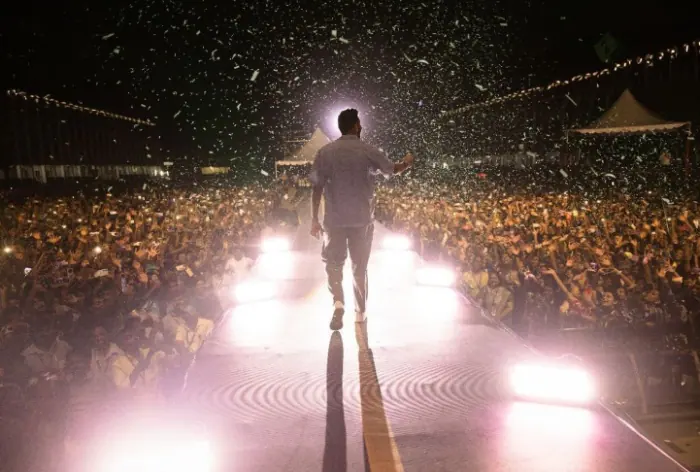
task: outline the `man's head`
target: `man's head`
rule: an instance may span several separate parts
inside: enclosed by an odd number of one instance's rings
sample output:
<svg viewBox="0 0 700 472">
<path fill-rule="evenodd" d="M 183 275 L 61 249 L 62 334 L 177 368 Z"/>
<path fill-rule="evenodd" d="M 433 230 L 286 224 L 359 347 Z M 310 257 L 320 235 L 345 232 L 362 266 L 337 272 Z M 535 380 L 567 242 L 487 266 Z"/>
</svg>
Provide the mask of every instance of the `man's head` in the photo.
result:
<svg viewBox="0 0 700 472">
<path fill-rule="evenodd" d="M 355 135 L 359 137 L 362 129 L 361 127 L 358 110 L 354 109 L 346 109 L 339 114 L 338 119 L 338 126 L 340 131 L 342 135 Z"/>
<path fill-rule="evenodd" d="M 93 336 L 94 342 L 97 347 L 105 347 L 108 343 L 108 334 L 106 329 L 101 326 L 97 326 L 93 331 Z"/>
</svg>

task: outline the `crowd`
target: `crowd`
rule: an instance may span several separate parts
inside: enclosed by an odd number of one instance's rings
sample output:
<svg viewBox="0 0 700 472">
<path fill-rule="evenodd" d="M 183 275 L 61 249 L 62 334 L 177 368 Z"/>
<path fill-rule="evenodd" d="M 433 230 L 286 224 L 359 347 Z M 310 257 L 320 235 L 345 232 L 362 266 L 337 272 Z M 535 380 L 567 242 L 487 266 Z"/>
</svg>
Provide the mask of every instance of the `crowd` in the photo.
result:
<svg viewBox="0 0 700 472">
<path fill-rule="evenodd" d="M 300 182 L 282 177 L 277 189 L 211 185 L 195 190 L 145 184 L 136 191 L 36 197 L 8 200 L 0 212 L 0 461 L 8 467 L 20 447 L 61 444 L 54 454 L 63 455 L 77 436 L 95 422 L 95 412 L 106 405 L 165 402 L 182 388 L 187 369 L 221 315 L 227 300 L 221 298 L 221 289 L 245 274 L 252 264 L 259 235 L 271 230 L 271 219 L 299 224 L 294 208 L 305 194 Z M 635 348 L 681 350 L 694 346 L 700 306 L 700 209 L 692 186 L 671 183 L 680 175 L 653 169 L 618 178 L 614 174 L 585 171 L 534 166 L 526 170 L 485 169 L 432 171 L 378 188 L 377 218 L 393 229 L 412 235 L 424 259 L 440 259 L 461 268 L 460 285 L 466 295 L 490 314 L 525 336 L 572 328 L 592 332 L 596 339 Z"/>
<path fill-rule="evenodd" d="M 97 411 L 135 402 L 165 402 L 183 386 L 186 369 L 222 314 L 223 302 L 218 295 L 228 280 L 241 277 L 248 270 L 255 255 L 255 242 L 280 198 L 274 191 L 256 187 L 231 188 L 215 186 L 193 191 L 145 185 L 136 192 L 60 198 L 30 198 L 4 205 L 0 213 L 0 421 L 0 462 L 11 471 L 11 463 L 20 448 L 59 445 L 41 448 L 60 454 L 94 419 Z M 53 459 L 41 456 L 41 463 L 51 463 Z M 25 464 L 14 467 L 29 470 Z"/>
<path fill-rule="evenodd" d="M 700 209 L 692 176 L 667 168 L 618 169 L 603 171 L 591 167 L 544 165 L 521 169 L 485 168 L 471 170 L 472 175 L 453 169 L 416 176 L 398 185 L 381 186 L 378 190 L 377 218 L 391 228 L 411 235 L 424 258 L 450 264 L 460 269 L 460 286 L 466 296 L 488 313 L 552 354 L 573 353 L 593 360 L 613 378 L 628 383 L 612 396 L 626 402 L 642 381 L 647 402 L 654 398 L 663 402 L 700 393 L 700 358 L 692 354 L 698 345 L 700 306 Z"/>
<path fill-rule="evenodd" d="M 467 295 L 496 317 L 508 323 L 524 334 L 550 329 L 589 328 L 626 341 L 646 343 L 692 341 L 700 308 L 700 236 L 700 209 L 693 199 L 678 192 L 671 198 L 652 189 L 634 193 L 602 188 L 598 191 L 547 191 L 549 180 L 542 175 L 535 189 L 524 175 L 519 177 L 520 188 L 503 185 L 504 179 L 492 175 L 490 180 L 485 173 L 475 177 L 470 185 L 415 179 L 401 185 L 381 187 L 378 194 L 378 218 L 397 230 L 412 234 L 424 257 L 448 259 L 462 269 L 461 283 Z"/>
</svg>

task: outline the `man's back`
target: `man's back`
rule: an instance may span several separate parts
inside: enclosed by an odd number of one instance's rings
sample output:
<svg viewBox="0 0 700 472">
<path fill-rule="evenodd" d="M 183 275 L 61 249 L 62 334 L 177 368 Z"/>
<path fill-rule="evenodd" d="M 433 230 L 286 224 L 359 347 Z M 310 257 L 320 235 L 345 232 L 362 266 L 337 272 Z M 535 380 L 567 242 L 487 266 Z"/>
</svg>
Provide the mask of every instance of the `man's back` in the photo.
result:
<svg viewBox="0 0 700 472">
<path fill-rule="evenodd" d="M 314 184 L 323 186 L 324 190 L 325 206 L 324 227 L 359 227 L 369 225 L 373 218 L 374 181 L 375 173 L 381 173 L 388 177 L 393 174 L 394 165 L 382 152 L 360 140 L 356 135 L 346 135 L 320 149 L 315 160 L 311 176 Z"/>
</svg>

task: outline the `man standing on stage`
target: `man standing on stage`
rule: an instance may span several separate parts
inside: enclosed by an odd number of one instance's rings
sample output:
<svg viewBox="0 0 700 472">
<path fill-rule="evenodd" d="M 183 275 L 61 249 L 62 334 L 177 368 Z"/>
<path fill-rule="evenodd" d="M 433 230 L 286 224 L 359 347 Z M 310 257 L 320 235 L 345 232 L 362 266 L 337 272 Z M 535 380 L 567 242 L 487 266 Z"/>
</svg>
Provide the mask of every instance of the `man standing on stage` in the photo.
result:
<svg viewBox="0 0 700 472">
<path fill-rule="evenodd" d="M 374 198 L 374 176 L 379 173 L 388 178 L 409 168 L 413 163 L 414 157 L 409 153 L 398 163 L 391 162 L 384 153 L 360 140 L 361 126 L 358 111 L 354 109 L 346 109 L 338 115 L 338 126 L 343 136 L 319 150 L 312 168 L 311 181 L 313 186 L 311 235 L 318 238 L 323 234 L 322 258 L 326 266 L 329 289 L 333 297 L 334 311 L 330 326 L 333 331 L 343 327 L 344 297 L 342 284 L 344 264 L 349 250 L 353 273 L 356 322 L 366 321 L 367 269 L 373 236 Z M 323 225 L 319 222 L 318 215 L 322 195 L 326 199 Z"/>
</svg>

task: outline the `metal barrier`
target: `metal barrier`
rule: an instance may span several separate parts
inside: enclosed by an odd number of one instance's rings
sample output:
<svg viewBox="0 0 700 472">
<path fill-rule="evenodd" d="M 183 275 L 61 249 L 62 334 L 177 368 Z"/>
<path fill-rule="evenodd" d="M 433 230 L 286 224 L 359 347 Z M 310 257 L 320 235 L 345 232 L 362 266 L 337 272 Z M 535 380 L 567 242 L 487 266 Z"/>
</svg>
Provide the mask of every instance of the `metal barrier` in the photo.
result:
<svg viewBox="0 0 700 472">
<path fill-rule="evenodd" d="M 686 406 L 690 404 L 700 404 L 700 354 L 695 349 L 673 350 L 662 350 L 627 344 L 614 346 L 603 332 L 589 329 L 569 329 L 552 331 L 529 337 L 529 343 L 539 351 L 552 355 L 572 354 L 582 359 L 599 376 L 603 397 L 606 402 L 624 409 L 634 416 L 649 415 L 652 411 L 675 406 Z"/>
</svg>

